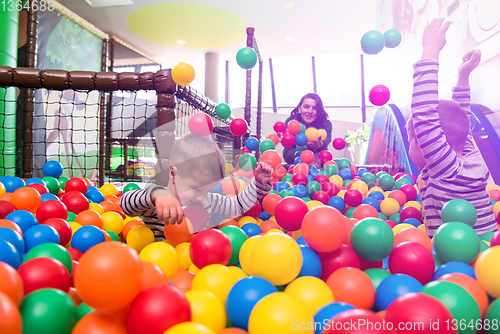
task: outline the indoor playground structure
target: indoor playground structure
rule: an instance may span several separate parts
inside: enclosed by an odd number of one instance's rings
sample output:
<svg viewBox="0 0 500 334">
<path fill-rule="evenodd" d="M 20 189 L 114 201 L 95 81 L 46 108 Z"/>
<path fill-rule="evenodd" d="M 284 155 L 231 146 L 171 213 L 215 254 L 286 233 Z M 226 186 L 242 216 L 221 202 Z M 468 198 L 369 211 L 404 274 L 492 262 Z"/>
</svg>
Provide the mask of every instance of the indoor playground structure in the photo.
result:
<svg viewBox="0 0 500 334">
<path fill-rule="evenodd" d="M 464 198 L 451 199 L 440 210 L 442 225 L 429 238 L 419 186 L 419 171 L 409 156 L 406 106 L 391 101 L 391 93 L 385 85 L 375 85 L 367 95 L 373 106 L 373 118 L 367 121 L 364 95 L 361 111 L 369 130 L 368 149 L 360 162 L 344 157 L 347 136 L 335 136 L 327 149 L 315 154 L 307 145 L 327 138 L 326 130 L 307 127 L 297 120 L 271 122 L 272 132 L 262 130 L 269 122 L 262 110 L 262 87 L 263 61 L 253 29 L 248 27 L 246 44 L 234 57 L 246 76 L 244 117 L 236 117 L 228 103 L 216 103 L 190 86 L 196 72 L 188 62 L 150 72 L 113 72 L 113 47 L 132 47 L 90 25 L 58 3 L 47 0 L 52 9 L 44 12 L 30 9 L 23 15 L 29 28 L 24 50 L 16 48 L 20 12 L 0 12 L 0 76 L 0 334 L 215 334 L 442 333 L 451 334 L 500 333 L 500 230 L 478 235 L 474 229 L 478 217 L 477 208 Z M 207 212 L 204 202 L 185 206 L 181 223 L 163 225 L 163 236 L 157 239 L 144 217 L 127 217 L 119 203 L 123 195 L 156 184 L 168 186 L 172 146 L 177 139 L 189 133 L 211 137 L 225 157 L 224 176 L 209 193 L 210 198 L 235 198 L 252 184 L 259 162 L 272 166 L 267 193 L 238 217 Z M 493 178 L 486 189 L 497 221 L 500 225 L 500 127 L 488 102 L 471 105 L 471 133 Z M 384 32 L 371 31 L 359 37 L 363 54 L 375 55 L 385 48 L 396 48 L 404 37 L 414 32 L 403 23 L 420 19 L 411 15 Z M 252 110 L 252 72 L 258 63 L 257 108 Z M 295 147 L 294 164 L 285 163 L 280 150 Z M 390 6 L 407 6 L 405 1 L 393 1 Z M 68 44 L 81 52 L 67 52 Z M 48 33 L 37 37 L 39 28 Z M 390 1 L 380 0 L 380 9 Z M 255 109 L 255 126 L 250 122 Z"/>
</svg>

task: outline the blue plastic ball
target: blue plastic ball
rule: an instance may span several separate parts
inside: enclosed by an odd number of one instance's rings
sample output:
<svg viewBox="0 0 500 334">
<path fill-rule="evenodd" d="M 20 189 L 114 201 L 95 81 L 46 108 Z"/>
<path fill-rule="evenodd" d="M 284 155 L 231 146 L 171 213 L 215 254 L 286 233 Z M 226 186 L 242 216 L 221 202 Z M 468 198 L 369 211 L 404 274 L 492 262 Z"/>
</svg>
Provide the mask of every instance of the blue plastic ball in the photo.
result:
<svg viewBox="0 0 500 334">
<path fill-rule="evenodd" d="M 437 280 L 440 277 L 446 274 L 453 273 L 458 273 L 462 274 L 467 275 L 475 279 L 476 279 L 475 273 L 475 269 L 471 266 L 465 263 L 456 261 L 452 261 L 444 264 L 439 267 L 434 274 L 433 280 Z"/>
<path fill-rule="evenodd" d="M 254 223 L 248 223 L 244 225 L 241 228 L 245 233 L 248 237 L 251 237 L 259 234 L 262 233 L 262 228 L 261 230 L 260 226 Z"/>
<path fill-rule="evenodd" d="M 378 191 L 375 191 L 371 192 L 368 196 L 368 197 L 372 197 L 376 199 L 377 200 L 384 200 L 385 198 L 384 194 L 382 192 Z"/>
<path fill-rule="evenodd" d="M 15 223 L 20 227 L 24 234 L 29 228 L 38 224 L 38 220 L 36 218 L 31 212 L 24 210 L 17 210 L 13 212 L 12 212 L 5 217 L 6 220 L 9 220 Z"/>
<path fill-rule="evenodd" d="M 362 36 L 360 43 L 361 43 L 361 47 L 364 53 L 372 55 L 375 54 L 379 53 L 384 47 L 385 43 L 384 36 L 379 32 L 375 30 L 371 30 L 373 31 L 369 31 Z"/>
<path fill-rule="evenodd" d="M 420 226 L 422 223 L 418 220 L 414 218 L 407 218 L 407 219 L 402 222 L 402 223 L 409 224 L 416 227 Z"/>
<path fill-rule="evenodd" d="M 301 157 L 297 157 L 295 158 L 294 159 L 294 164 L 296 165 L 302 162 L 300 158 Z"/>
<path fill-rule="evenodd" d="M 88 193 L 90 191 L 99 191 L 99 189 L 97 187 L 93 186 L 87 186 L 87 190 L 86 193 Z"/>
<path fill-rule="evenodd" d="M 82 227 L 75 231 L 71 240 L 71 246 L 79 250 L 83 253 L 95 245 L 104 242 L 105 240 L 104 234 L 102 232 L 98 227 L 91 225 L 82 226 Z"/>
<path fill-rule="evenodd" d="M 25 242 L 23 238 L 18 232 L 13 229 L 5 227 L 0 227 L 0 240 L 4 240 L 9 242 L 15 247 L 19 254 L 23 254 L 25 251 Z"/>
<path fill-rule="evenodd" d="M 222 194 L 222 183 L 219 183 L 215 188 L 210 191 L 212 193 Z"/>
<path fill-rule="evenodd" d="M 250 151 L 255 151 L 259 146 L 259 142 L 257 138 L 251 137 L 247 139 L 245 143 L 245 147 Z"/>
<path fill-rule="evenodd" d="M 336 315 L 344 311 L 348 310 L 355 309 L 355 307 L 349 304 L 342 302 L 334 302 L 325 305 L 318 310 L 314 316 L 315 334 L 320 334 L 326 325 L 326 324 L 330 324 L 330 320 Z"/>
<path fill-rule="evenodd" d="M 241 279 L 232 286 L 227 296 L 226 303 L 226 310 L 229 320 L 233 326 L 246 330 L 248 330 L 248 321 L 252 310 L 257 303 L 264 297 L 278 291 L 276 287 L 269 281 L 263 278 L 255 276 L 249 276 Z"/>
<path fill-rule="evenodd" d="M 353 178 L 353 174 L 351 170 L 347 168 L 343 168 L 339 170 L 338 175 L 344 180 L 351 180 Z"/>
<path fill-rule="evenodd" d="M 409 180 L 411 185 L 415 185 L 416 184 L 414 179 L 412 177 L 408 175 L 405 175 L 401 177 L 408 180 Z"/>
<path fill-rule="evenodd" d="M 335 208 L 341 212 L 345 209 L 345 202 L 343 198 L 339 196 L 333 196 L 329 199 L 328 204 L 328 205 Z"/>
<path fill-rule="evenodd" d="M 46 176 L 50 176 L 55 178 L 59 178 L 62 175 L 63 171 L 63 167 L 61 163 L 57 161 L 51 160 L 52 161 L 48 161 L 43 165 L 42 169 L 42 173 Z"/>
<path fill-rule="evenodd" d="M 303 185 L 298 184 L 291 188 L 291 190 L 294 194 L 297 197 L 301 197 L 299 198 L 305 197 L 308 195 L 307 188 Z"/>
<path fill-rule="evenodd" d="M 0 262 L 4 262 L 16 269 L 18 268 L 21 262 L 20 255 L 15 246 L 11 243 L 5 240 L 0 240 Z"/>
<path fill-rule="evenodd" d="M 275 183 L 274 190 L 275 190 L 279 192 L 283 190 L 289 189 L 290 187 L 290 186 L 287 182 L 283 181 L 282 181 Z"/>
<path fill-rule="evenodd" d="M 4 176 L 0 177 L 0 182 L 4 185 L 6 192 L 11 193 L 12 193 L 19 188 L 27 186 L 24 180 L 18 177 L 12 176 Z"/>
<path fill-rule="evenodd" d="M 387 309 L 390 303 L 400 296 L 412 292 L 419 292 L 424 286 L 416 279 L 408 275 L 402 274 L 394 274 L 389 276 L 382 280 L 376 291 L 376 304 L 379 311 Z"/>
<path fill-rule="evenodd" d="M 48 200 L 60 200 L 56 195 L 48 193 L 41 195 L 42 203 Z"/>
<path fill-rule="evenodd" d="M 319 174 L 319 170 L 314 166 L 310 166 L 309 175 L 313 177 L 314 178 Z"/>
<path fill-rule="evenodd" d="M 295 135 L 295 141 L 297 146 L 302 146 L 306 145 L 308 141 L 307 136 L 303 133 L 299 133 Z"/>
<path fill-rule="evenodd" d="M 369 172 L 368 169 L 364 168 L 359 168 L 356 172 L 356 176 L 362 177 L 361 176 L 364 174 Z"/>
<path fill-rule="evenodd" d="M 309 247 L 309 246 L 303 237 L 304 236 L 300 236 L 300 237 L 296 239 L 296 243 L 300 246 L 302 245 L 308 247 Z"/>
<path fill-rule="evenodd" d="M 42 179 L 36 178 L 30 178 L 25 181 L 26 186 L 36 183 L 37 184 L 41 184 L 45 186 L 46 186 L 46 184 Z"/>
<path fill-rule="evenodd" d="M 370 205 L 376 209 L 378 211 L 380 211 L 380 204 L 378 200 L 376 198 L 372 197 L 366 197 L 366 198 L 362 200 L 362 204 L 366 204 Z"/>
<path fill-rule="evenodd" d="M 314 178 L 313 176 L 309 174 L 307 175 L 308 181 L 309 182 L 314 181 L 315 176 Z"/>
<path fill-rule="evenodd" d="M 104 195 L 98 190 L 90 190 L 92 191 L 87 191 L 87 193 L 85 195 L 86 198 L 90 200 L 94 203 L 100 203 L 104 201 Z"/>
<path fill-rule="evenodd" d="M 307 276 L 311 276 L 315 277 L 320 278 L 322 271 L 322 265 L 320 260 L 316 252 L 312 250 L 309 246 L 299 245 L 302 255 L 303 260 L 301 269 L 299 273 L 298 277 Z"/>
<path fill-rule="evenodd" d="M 383 34 L 385 42 L 385 46 L 389 48 L 393 48 L 397 47 L 400 44 L 402 37 L 399 31 L 395 29 L 390 29 Z"/>
<path fill-rule="evenodd" d="M 26 247 L 26 253 L 35 247 L 42 244 L 48 243 L 52 243 L 59 244 L 60 242 L 60 237 L 56 229 L 48 225 L 40 224 L 29 228 L 24 234 L 24 238 Z"/>
</svg>

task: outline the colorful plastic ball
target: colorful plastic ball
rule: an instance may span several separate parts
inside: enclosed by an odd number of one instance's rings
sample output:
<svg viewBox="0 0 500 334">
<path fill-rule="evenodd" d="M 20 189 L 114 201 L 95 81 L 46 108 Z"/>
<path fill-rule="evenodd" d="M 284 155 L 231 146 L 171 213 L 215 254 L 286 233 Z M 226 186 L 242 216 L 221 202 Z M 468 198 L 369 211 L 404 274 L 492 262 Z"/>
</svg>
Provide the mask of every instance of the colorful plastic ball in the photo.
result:
<svg viewBox="0 0 500 334">
<path fill-rule="evenodd" d="M 103 243 L 105 240 L 104 236 L 102 232 L 98 227 L 91 225 L 86 225 L 88 226 L 83 226 L 74 232 L 71 241 L 71 246 L 79 250 L 84 253 L 92 247 L 100 243 Z"/>
<path fill-rule="evenodd" d="M 358 221 L 351 231 L 350 237 L 350 241 L 353 249 L 360 257 L 369 261 L 378 261 L 388 256 L 391 252 L 394 246 L 394 236 L 390 227 L 383 221 L 377 218 L 365 218 Z"/>
<path fill-rule="evenodd" d="M 372 87 L 369 93 L 369 99 L 372 104 L 376 106 L 380 106 L 384 105 L 389 101 L 390 97 L 390 92 L 388 88 L 386 86 L 382 85 L 377 85 L 373 87 Z"/>
<path fill-rule="evenodd" d="M 350 181 L 352 179 L 353 175 L 352 171 L 346 168 L 344 168 L 339 170 L 338 175 L 339 176 L 345 181 L 345 180 L 349 180 Z"/>
<path fill-rule="evenodd" d="M 356 309 L 353 306 L 343 302 L 334 302 L 325 305 L 318 310 L 314 316 L 315 334 L 321 334 L 325 328 L 325 326 L 327 331 L 329 328 L 330 319 L 343 312 L 344 311 Z"/>
<path fill-rule="evenodd" d="M 242 136 L 246 133 L 248 129 L 248 126 L 247 121 L 241 118 L 236 118 L 231 121 L 230 126 L 230 130 L 233 135 L 238 137 Z"/>
<path fill-rule="evenodd" d="M 103 196 L 112 195 L 118 195 L 118 191 L 114 185 L 110 183 L 105 183 L 107 184 L 102 185 L 99 189 Z"/>
<path fill-rule="evenodd" d="M 59 181 L 55 178 L 50 176 L 45 176 L 47 177 L 42 178 L 42 180 L 45 184 L 51 194 L 58 195 L 61 188 Z"/>
<path fill-rule="evenodd" d="M 20 306 L 24 295 L 23 289 L 23 283 L 22 279 L 20 275 L 16 269 L 7 263 L 0 260 L 0 292 L 6 295 L 16 306 Z"/>
<path fill-rule="evenodd" d="M 94 203 L 99 203 L 105 200 L 104 197 L 100 191 L 96 190 L 90 190 L 92 191 L 88 191 L 85 195 L 85 197 L 92 201 Z M 127 184 L 126 188 L 128 186 Z"/>
<path fill-rule="evenodd" d="M 307 175 L 303 173 L 298 172 L 292 175 L 292 183 L 295 185 L 301 185 L 306 186 L 308 182 L 308 180 Z"/>
<path fill-rule="evenodd" d="M 221 301 L 213 294 L 211 292 L 198 290 L 186 291 L 185 295 L 189 303 L 191 311 L 191 319 L 194 323 L 203 325 L 214 331 L 210 333 L 218 332 L 227 326 L 227 318 L 225 308 Z M 188 333 L 199 333 L 189 329 Z"/>
<path fill-rule="evenodd" d="M 286 125 L 285 123 L 281 121 L 278 121 L 274 124 L 273 129 L 276 133 L 282 133 L 286 131 Z"/>
<path fill-rule="evenodd" d="M 178 289 L 173 286 L 165 284 L 159 284 L 151 287 L 139 293 L 130 306 L 130 309 L 127 315 L 126 322 L 127 331 L 131 334 L 162 333 L 166 331 L 174 325 L 191 320 L 191 312 L 189 303 L 185 295 Z"/>
<path fill-rule="evenodd" d="M 65 248 L 58 244 L 52 243 L 46 243 L 37 246 L 32 249 L 28 252 L 26 254 L 23 259 L 23 263 L 35 258 L 44 257 L 54 258 L 63 264 L 71 275 L 72 271 L 72 261 L 71 257 L 69 253 Z"/>
<path fill-rule="evenodd" d="M 307 164 L 309 164 L 313 162 L 315 157 L 313 152 L 309 150 L 305 150 L 301 152 L 300 157 L 301 161 Z"/>
<path fill-rule="evenodd" d="M 263 278 L 255 276 L 249 276 L 240 280 L 230 289 L 226 301 L 226 311 L 229 319 L 233 326 L 247 330 L 248 328 L 248 321 L 252 310 L 257 303 L 264 297 L 273 293 L 277 292 L 276 287 L 269 281 Z"/>
<path fill-rule="evenodd" d="M 68 193 L 67 193 L 63 196 L 62 201 L 66 206 L 68 210 L 69 211 L 78 214 L 81 212 L 89 209 L 89 202 L 87 198 L 83 195 L 83 193 L 76 191 L 72 191 Z"/>
<path fill-rule="evenodd" d="M 58 200 L 49 200 L 42 203 L 38 208 L 36 212 L 36 218 L 40 224 L 46 220 L 52 218 L 60 218 L 66 220 L 68 217 L 68 210 L 65 204 Z"/>
<path fill-rule="evenodd" d="M 370 278 L 374 286 L 376 293 L 378 290 L 378 288 L 383 280 L 391 275 L 389 272 L 383 269 L 379 268 L 370 268 L 363 271 L 370 277 Z"/>
<path fill-rule="evenodd" d="M 4 185 L 5 191 L 4 193 L 12 193 L 19 188 L 27 186 L 24 180 L 18 177 L 12 176 L 3 176 L 1 177 L 0 178 L 0 182 Z"/>
<path fill-rule="evenodd" d="M 0 239 L 0 262 L 2 262 L 6 263 L 12 267 L 16 269 L 17 269 L 21 261 L 20 256 L 20 254 L 14 245 L 6 240 Z"/>
<path fill-rule="evenodd" d="M 306 135 L 302 133 L 298 133 L 296 134 L 295 135 L 295 142 L 297 146 L 304 146 L 306 145 L 308 140 Z"/>
<path fill-rule="evenodd" d="M 281 139 L 281 142 L 284 147 L 291 147 L 295 145 L 296 144 L 295 137 L 295 136 L 288 132 L 287 132 L 285 133 L 284 133 Z"/>
<path fill-rule="evenodd" d="M 228 293 L 231 288 L 238 280 L 235 274 L 226 266 L 219 264 L 212 264 L 200 269 L 192 281 L 192 290 L 206 290 L 211 292 L 225 304 Z"/>
<path fill-rule="evenodd" d="M 393 48 L 397 47 L 400 43 L 402 38 L 401 35 L 398 30 L 394 29 L 389 29 L 383 34 L 385 43 L 385 46 L 389 48 Z"/>
<path fill-rule="evenodd" d="M 404 242 L 414 242 L 418 243 L 422 245 L 432 253 L 432 244 L 430 239 L 425 232 L 419 229 L 408 228 L 402 230 L 395 234 L 394 238 L 394 242 L 395 246 L 396 246 Z"/>
<path fill-rule="evenodd" d="M 259 149 L 259 143 L 258 139 L 257 139 L 253 137 L 249 137 L 246 141 L 245 144 L 246 148 L 251 151 L 255 151 L 258 147 Z"/>
<path fill-rule="evenodd" d="M 23 239 L 23 235 L 21 234 L 17 231 L 11 228 L 7 227 L 0 227 L 0 240 L 2 240 L 6 241 L 10 243 L 15 247 L 19 254 L 21 254 L 25 253 L 25 240 Z"/>
<path fill-rule="evenodd" d="M 87 185 L 85 181 L 81 178 L 75 177 L 68 180 L 65 185 L 64 188 L 65 193 L 68 193 L 72 191 L 77 191 L 81 193 L 82 194 L 86 194 L 87 190 Z"/>
<path fill-rule="evenodd" d="M 346 244 L 342 244 L 339 248 L 332 252 L 327 252 L 325 253 L 321 252 L 317 254 L 321 262 L 322 268 L 321 276 L 320 278 L 326 281 L 332 273 L 340 268 L 345 267 L 349 267 L 360 268 L 361 265 L 359 256 L 357 255 L 351 247 Z"/>
<path fill-rule="evenodd" d="M 56 229 L 51 226 L 47 225 L 40 224 L 31 227 L 26 231 L 24 233 L 24 239 L 26 248 L 26 252 L 28 252 L 35 247 L 41 244 L 47 243 L 51 243 L 60 244 L 60 238 L 58 233 Z"/>
<path fill-rule="evenodd" d="M 309 141 L 311 142 L 316 140 L 318 138 L 319 134 L 317 129 L 313 127 L 310 127 L 306 129 L 304 133 Z"/>
<path fill-rule="evenodd" d="M 2 333 L 9 334 L 21 334 L 23 330 L 22 321 L 21 315 L 17 305 L 15 303 L 8 295 L 0 291 L 0 329 L 2 329 Z"/>
<path fill-rule="evenodd" d="M 248 238 L 247 234 L 241 228 L 234 226 L 225 226 L 219 230 L 227 237 L 230 247 L 228 247 L 226 241 L 218 235 L 218 240 L 214 240 L 214 244 L 215 245 L 211 246 L 207 243 L 203 246 L 207 247 L 207 252 L 212 252 L 211 257 L 213 257 L 217 254 L 223 252 L 217 248 L 225 247 L 230 249 L 231 254 L 227 264 L 230 265 L 234 265 L 239 263 L 239 253 L 242 245 Z M 219 263 L 224 264 L 227 254 L 224 254 L 224 261 L 212 262 L 213 263 Z M 193 243 L 197 237 L 196 235 L 191 242 L 191 249 L 193 249 Z M 193 263 L 199 268 L 203 268 L 196 264 L 192 256 Z M 212 251 L 210 247 L 216 247 L 216 251 Z M 212 261 L 218 260 L 214 257 Z M 206 262 L 207 262 L 207 259 L 202 259 Z M 207 254 L 203 256 L 208 257 Z M 254 224 L 256 225 L 258 229 L 258 225 Z"/>
<path fill-rule="evenodd" d="M 461 199 L 454 199 L 445 203 L 442 208 L 441 213 L 441 218 L 443 223 L 454 222 L 460 222 L 468 225 L 472 227 L 474 226 L 477 220 L 477 212 L 474 206 L 469 202 L 465 200 Z"/>
<path fill-rule="evenodd" d="M 328 285 L 318 277 L 305 276 L 303 277 L 299 277 L 286 286 L 284 292 L 290 295 L 301 302 L 311 314 L 315 314 L 319 309 L 327 304 L 334 302 L 334 296 Z"/>
<path fill-rule="evenodd" d="M 311 209 L 304 217 L 302 225 L 302 232 L 305 240 L 310 247 L 319 252 L 332 252 L 341 246 L 347 238 L 347 228 L 342 214 L 338 210 L 328 206 L 322 206 Z"/>
<path fill-rule="evenodd" d="M 221 104 L 218 104 L 215 110 L 217 117 L 219 117 L 221 119 L 228 119 L 231 114 L 231 110 L 228 104 L 224 103 L 219 103 Z"/>
<path fill-rule="evenodd" d="M 188 128 L 189 127 L 189 132 L 196 134 L 204 136 L 207 136 L 211 134 L 214 126 L 211 117 L 204 113 L 198 113 L 193 115 L 189 118 Z"/>
<path fill-rule="evenodd" d="M 301 227 L 303 218 L 308 211 L 308 208 L 306 204 L 302 199 L 295 197 L 289 197 L 285 198 L 278 202 L 275 208 L 274 213 L 276 221 L 284 230 L 291 231 L 298 231 Z"/>
<path fill-rule="evenodd" d="M 179 262 L 180 260 L 174 248 L 170 245 L 166 243 L 158 242 L 153 243 L 149 244 L 142 249 L 139 254 L 141 260 L 145 262 L 149 262 L 154 264 L 158 266 L 169 280 L 179 269 Z"/>
<path fill-rule="evenodd" d="M 408 275 L 402 274 L 394 274 L 385 278 L 380 284 L 377 289 L 376 296 L 376 304 L 378 310 L 386 310 L 389 305 L 397 298 L 405 294 L 412 292 L 420 292 L 424 285 L 414 278 Z"/>
<path fill-rule="evenodd" d="M 263 238 L 259 238 L 254 245 L 251 253 L 252 269 L 256 275 L 264 278 L 268 280 L 276 286 L 287 284 L 297 277 L 302 267 L 302 254 L 298 245 L 292 238 L 283 234 L 266 234 Z"/>
<path fill-rule="evenodd" d="M 46 176 L 50 176 L 55 178 L 59 178 L 62 175 L 63 171 L 63 167 L 61 163 L 57 161 L 53 160 L 49 161 L 48 161 L 43 165 L 42 169 L 42 173 Z"/>
<path fill-rule="evenodd" d="M 52 288 L 61 290 L 67 293 L 69 290 L 71 283 L 71 279 L 67 268 L 59 261 L 53 258 L 39 257 L 26 262 L 19 266 L 18 271 L 22 279 L 24 288 L 24 294 L 26 295 L 36 290 L 44 288 Z"/>
<path fill-rule="evenodd" d="M 0 202 L 0 219 L 3 219 L 8 215 L 13 212 L 17 210 L 17 209 L 10 201 L 2 200 Z"/>
<path fill-rule="evenodd" d="M 259 145 L 259 149 L 261 153 L 262 154 L 267 151 L 274 151 L 275 149 L 275 145 L 273 141 L 269 139 L 264 139 Z M 281 164 L 281 161 L 280 162 Z"/>
<path fill-rule="evenodd" d="M 35 212 L 37 208 L 41 203 L 41 197 L 38 191 L 31 187 L 23 187 L 17 189 L 13 192 L 11 196 L 10 201 L 18 210 L 27 210 L 25 211 Z"/>
<path fill-rule="evenodd" d="M 83 226 L 92 225 L 97 227 L 101 229 L 103 228 L 103 220 L 101 214 L 97 213 L 96 211 L 90 210 L 86 210 L 81 212 L 75 217 L 74 221 L 79 224 Z"/>
<path fill-rule="evenodd" d="M 486 250 L 479 255 L 475 262 L 475 272 L 477 280 L 484 288 L 488 294 L 494 298 L 500 298 L 500 281 L 499 268 L 497 264 L 500 259 L 500 247 L 494 246 Z"/>
<path fill-rule="evenodd" d="M 250 315 L 248 323 L 248 333 L 293 333 L 300 328 L 299 324 L 308 324 L 313 323 L 313 317 L 303 304 L 295 298 L 283 292 L 278 292 L 266 296 L 255 306 Z M 308 333 L 314 333 L 310 329 L 305 331 L 301 329 L 301 332 Z"/>
<path fill-rule="evenodd" d="M 117 316 L 113 314 L 98 311 L 94 311 L 81 317 L 71 332 L 73 334 L 98 334 L 102 333 L 113 334 L 126 334 L 127 332 L 124 320 Z M 77 311 L 78 314 L 78 308 Z"/>
<path fill-rule="evenodd" d="M 383 174 L 385 175 L 380 176 L 379 181 L 379 186 L 385 191 L 390 190 L 394 187 L 395 183 L 394 177 L 388 174 Z"/>
<path fill-rule="evenodd" d="M 23 320 L 23 333 L 29 334 L 70 333 L 77 321 L 76 316 L 76 306 L 71 297 L 63 291 L 56 289 L 42 289 L 33 292 L 25 297 L 20 309 Z"/>
<path fill-rule="evenodd" d="M 446 274 L 442 276 L 437 280 L 444 281 L 453 283 L 458 285 L 465 289 L 474 299 L 479 308 L 481 316 L 484 316 L 488 308 L 489 303 L 488 296 L 483 288 L 479 282 L 470 276 L 458 273 L 453 273 L 449 274 Z"/>
<path fill-rule="evenodd" d="M 422 217 L 420 211 L 420 210 L 410 206 L 403 208 L 400 213 L 400 217 L 401 221 L 405 221 L 407 219 L 412 218 L 422 222 Z"/>
<path fill-rule="evenodd" d="M 390 191 L 387 198 L 391 198 L 395 199 L 398 203 L 401 208 L 406 202 L 406 197 L 405 193 L 399 190 L 393 190 L 391 191 Z"/>
<path fill-rule="evenodd" d="M 315 192 L 312 198 L 312 200 L 321 202 L 322 203 L 326 206 L 328 202 L 330 197 L 327 192 L 326 192 L 322 190 L 318 190 L 320 191 Z"/>
<path fill-rule="evenodd" d="M 171 76 L 173 81 L 177 84 L 183 86 L 188 85 L 194 80 L 195 76 L 195 69 L 189 64 L 183 62 L 179 62 L 171 71 Z"/>
<path fill-rule="evenodd" d="M 395 328 L 404 328 L 405 324 L 419 324 L 419 332 L 424 333 L 432 333 L 436 332 L 450 334 L 455 334 L 458 332 L 450 326 L 443 326 L 443 324 L 452 323 L 454 316 L 445 305 L 437 299 L 429 295 L 422 293 L 410 292 L 394 300 L 387 309 L 385 320 L 392 323 Z M 412 328 L 405 332 L 411 333 L 414 329 Z"/>
<path fill-rule="evenodd" d="M 255 156 L 254 156 L 250 154 L 242 154 L 238 160 L 237 164 L 240 169 L 244 171 L 249 172 L 253 170 L 256 167 L 257 163 Z"/>
<path fill-rule="evenodd" d="M 244 69 L 248 70 L 253 68 L 256 65 L 257 61 L 257 55 L 253 48 L 248 47 L 244 47 L 239 50 L 236 55 L 236 60 L 239 66 Z"/>
<path fill-rule="evenodd" d="M 348 189 L 344 195 L 344 200 L 346 204 L 352 207 L 356 207 L 362 203 L 363 197 L 361 193 L 361 192 L 356 189 Z"/>
<path fill-rule="evenodd" d="M 385 43 L 384 36 L 379 32 L 375 30 L 372 30 L 365 33 L 362 37 L 360 42 L 361 44 L 362 51 L 367 54 L 372 55 L 379 53 L 384 47 Z"/>
<path fill-rule="evenodd" d="M 292 120 L 288 123 L 287 128 L 287 129 L 291 134 L 295 135 L 301 132 L 301 123 L 296 120 Z"/>
<path fill-rule="evenodd" d="M 451 312 L 455 319 L 460 319 L 463 323 L 472 324 L 481 319 L 480 310 L 473 298 L 463 287 L 453 283 L 445 281 L 434 281 L 425 285 L 420 293 L 424 293 L 434 297 L 441 301 Z M 473 326 L 464 328 L 463 326 L 457 330 L 460 334 L 465 333 L 469 334 L 478 331 Z"/>
<path fill-rule="evenodd" d="M 399 212 L 400 208 L 399 202 L 395 199 L 391 198 L 385 198 L 380 204 L 380 211 L 384 214 L 389 217 Z"/>
<path fill-rule="evenodd" d="M 343 212 L 345 208 L 345 202 L 343 198 L 338 196 L 332 196 L 328 201 L 327 205 L 328 205 L 336 209 L 341 212 Z"/>
<path fill-rule="evenodd" d="M 268 213 L 269 214 L 274 215 L 275 209 L 277 205 L 282 199 L 278 194 L 267 194 L 263 199 L 262 204 L 264 211 Z"/>
<path fill-rule="evenodd" d="M 409 275 L 417 279 L 420 283 L 425 284 L 430 281 L 433 277 L 435 269 L 435 262 L 431 252 L 423 245 L 415 242 L 404 242 L 394 247 L 394 248 L 389 257 L 389 268 L 392 274 L 396 274 L 397 273 Z"/>
<path fill-rule="evenodd" d="M 332 141 L 332 146 L 337 150 L 341 150 L 345 148 L 346 144 L 345 140 L 339 136 Z"/>
<path fill-rule="evenodd" d="M 335 301 L 347 303 L 361 309 L 371 309 L 375 301 L 375 289 L 368 275 L 359 269 L 352 267 L 344 267 L 336 270 L 329 276 L 326 282 L 331 289 L 334 295 Z"/>
<path fill-rule="evenodd" d="M 155 239 L 154 234 L 152 230 L 146 226 L 135 226 L 128 232 L 126 240 L 127 245 L 134 249 L 135 251 L 139 253 L 148 245 L 152 244 Z"/>
<path fill-rule="evenodd" d="M 434 237 L 434 245 L 435 251 L 439 258 L 444 262 L 457 261 L 459 262 L 470 263 L 477 257 L 480 252 L 480 240 L 477 234 L 473 228 L 463 223 L 453 222 L 441 225 L 436 231 Z"/>
<path fill-rule="evenodd" d="M 309 246 L 305 245 L 299 245 L 302 255 L 303 261 L 301 269 L 299 273 L 298 277 L 307 276 L 315 277 L 320 278 L 322 273 L 322 265 L 320 260 L 318 256 Z"/>
</svg>

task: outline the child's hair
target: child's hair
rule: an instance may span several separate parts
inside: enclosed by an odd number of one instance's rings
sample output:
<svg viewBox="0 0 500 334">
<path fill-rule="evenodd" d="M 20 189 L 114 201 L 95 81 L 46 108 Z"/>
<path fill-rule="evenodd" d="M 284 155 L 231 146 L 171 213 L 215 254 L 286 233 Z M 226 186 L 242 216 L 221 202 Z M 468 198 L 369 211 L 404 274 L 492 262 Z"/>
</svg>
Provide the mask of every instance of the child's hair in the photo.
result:
<svg viewBox="0 0 500 334">
<path fill-rule="evenodd" d="M 460 106 L 457 102 L 448 100 L 439 100 L 437 109 L 440 123 L 448 143 L 454 151 L 461 151 L 463 148 L 469 132 L 471 124 L 468 112 L 462 108 Z M 407 123 L 407 131 L 409 137 L 416 137 L 412 117 L 410 117 Z"/>
<path fill-rule="evenodd" d="M 225 159 L 220 149 L 211 137 L 194 134 L 188 134 L 176 140 L 172 149 L 170 157 L 170 166 L 176 166 L 179 177 L 194 179 L 199 186 L 207 185 L 211 183 L 219 181 L 225 177 Z"/>
<path fill-rule="evenodd" d="M 298 105 L 292 111 L 290 115 L 302 123 L 304 123 L 301 117 L 299 110 L 305 99 L 308 98 L 312 99 L 316 101 L 316 109 L 317 117 L 315 121 L 310 125 L 319 128 L 324 124 L 326 120 L 329 116 L 325 110 L 321 99 L 318 94 L 314 93 L 308 93 L 302 97 Z"/>
</svg>

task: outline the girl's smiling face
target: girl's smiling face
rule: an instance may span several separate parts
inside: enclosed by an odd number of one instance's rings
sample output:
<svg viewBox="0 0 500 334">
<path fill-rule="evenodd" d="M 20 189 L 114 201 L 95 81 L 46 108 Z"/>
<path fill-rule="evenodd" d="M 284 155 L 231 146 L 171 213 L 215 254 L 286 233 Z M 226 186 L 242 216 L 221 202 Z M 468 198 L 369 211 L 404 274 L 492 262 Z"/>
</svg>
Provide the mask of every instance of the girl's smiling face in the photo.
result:
<svg viewBox="0 0 500 334">
<path fill-rule="evenodd" d="M 317 118 L 316 102 L 315 100 L 310 98 L 306 98 L 303 102 L 299 109 L 300 114 L 302 119 L 306 124 L 310 124 L 314 122 Z"/>
</svg>

